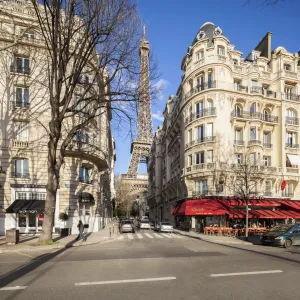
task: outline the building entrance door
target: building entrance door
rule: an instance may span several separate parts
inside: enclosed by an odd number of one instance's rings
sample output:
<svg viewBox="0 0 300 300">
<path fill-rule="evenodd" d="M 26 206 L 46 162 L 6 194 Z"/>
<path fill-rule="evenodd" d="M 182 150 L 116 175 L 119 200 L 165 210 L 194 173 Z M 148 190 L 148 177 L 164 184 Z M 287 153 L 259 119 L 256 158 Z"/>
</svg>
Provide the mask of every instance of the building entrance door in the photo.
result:
<svg viewBox="0 0 300 300">
<path fill-rule="evenodd" d="M 37 217 L 36 213 L 29 213 L 27 214 L 28 220 L 28 232 L 30 232 L 35 231 L 36 233 L 37 227 Z"/>
<path fill-rule="evenodd" d="M 18 223 L 17 221 L 19 232 L 22 233 L 36 232 L 37 230 L 37 214 L 35 213 L 19 213 L 18 216 Z"/>
</svg>

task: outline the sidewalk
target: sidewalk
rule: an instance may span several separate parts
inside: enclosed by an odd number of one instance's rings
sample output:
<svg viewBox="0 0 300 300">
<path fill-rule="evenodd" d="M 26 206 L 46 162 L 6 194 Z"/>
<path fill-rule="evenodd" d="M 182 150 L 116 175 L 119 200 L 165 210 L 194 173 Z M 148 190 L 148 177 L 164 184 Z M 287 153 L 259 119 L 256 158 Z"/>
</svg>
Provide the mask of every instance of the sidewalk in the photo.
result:
<svg viewBox="0 0 300 300">
<path fill-rule="evenodd" d="M 78 234 L 74 234 L 66 237 L 62 237 L 55 235 L 53 237 L 53 241 L 59 243 L 50 245 L 37 245 L 39 235 L 20 235 L 20 240 L 18 244 L 14 245 L 7 245 L 6 242 L 5 236 L 0 236 L 0 253 L 11 252 L 25 251 L 34 250 L 42 250 L 57 249 L 73 247 L 83 246 L 101 243 L 109 241 L 115 239 L 118 235 L 118 222 L 114 221 L 109 223 L 108 223 L 104 229 L 98 232 L 85 233 L 86 241 L 75 241 Z M 110 228 L 111 230 L 111 237 L 110 234 Z"/>
<path fill-rule="evenodd" d="M 189 232 L 176 229 L 174 229 L 174 233 L 175 232 L 182 235 L 187 236 L 201 240 L 219 244 L 230 244 L 245 245 L 249 246 L 256 245 L 260 245 L 260 237 L 258 236 L 250 236 L 248 237 L 248 241 L 245 241 L 243 237 L 231 237 L 223 236 L 207 235 L 199 233 L 193 232 Z"/>
</svg>

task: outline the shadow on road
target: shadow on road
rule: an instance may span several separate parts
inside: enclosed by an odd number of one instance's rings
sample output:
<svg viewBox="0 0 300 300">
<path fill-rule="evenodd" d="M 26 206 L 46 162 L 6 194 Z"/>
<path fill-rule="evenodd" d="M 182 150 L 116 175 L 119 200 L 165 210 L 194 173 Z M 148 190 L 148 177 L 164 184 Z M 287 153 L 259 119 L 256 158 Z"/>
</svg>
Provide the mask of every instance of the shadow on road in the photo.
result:
<svg viewBox="0 0 300 300">
<path fill-rule="evenodd" d="M 50 253 L 43 254 L 34 258 L 28 263 L 9 272 L 0 277 L 0 288 L 8 286 L 10 284 L 25 275 L 27 275 L 35 270 L 45 263 L 49 262 L 51 260 L 68 249 L 68 248 L 72 247 L 75 242 L 76 244 L 76 240 L 75 239 L 66 244 L 65 247 L 54 252 Z M 9 296 L 5 299 L 15 299 L 16 295 L 23 291 L 21 290 L 16 290 Z M 28 284 L 35 282 L 41 275 L 38 271 L 31 281 Z M 45 270 L 43 270 L 43 274 L 44 273 L 48 271 L 52 268 L 52 265 L 48 265 L 50 266 Z"/>
</svg>

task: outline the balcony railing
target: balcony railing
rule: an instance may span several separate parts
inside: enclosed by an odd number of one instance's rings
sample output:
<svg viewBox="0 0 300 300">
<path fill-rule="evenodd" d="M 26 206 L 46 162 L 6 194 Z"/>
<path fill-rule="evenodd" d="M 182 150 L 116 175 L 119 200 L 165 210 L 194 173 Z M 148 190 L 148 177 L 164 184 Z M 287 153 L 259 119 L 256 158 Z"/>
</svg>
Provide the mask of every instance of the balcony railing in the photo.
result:
<svg viewBox="0 0 300 300">
<path fill-rule="evenodd" d="M 199 139 L 195 140 L 194 141 L 195 144 L 199 144 L 207 142 L 214 142 L 216 140 L 216 136 L 206 136 L 208 137 L 197 138 Z"/>
<path fill-rule="evenodd" d="M 297 168 L 287 167 L 286 170 L 286 172 L 291 173 L 299 173 L 299 169 Z"/>
<path fill-rule="evenodd" d="M 290 100 L 296 101 L 300 101 L 300 96 L 296 94 L 290 93 L 285 93 L 285 99 Z"/>
<path fill-rule="evenodd" d="M 30 177 L 30 173 L 23 173 L 15 172 L 11 172 L 11 177 L 14 178 L 29 179 Z"/>
<path fill-rule="evenodd" d="M 236 86 L 236 90 L 242 92 L 246 92 L 247 94 L 248 90 L 248 87 L 240 84 L 237 84 Z"/>
<path fill-rule="evenodd" d="M 261 141 L 257 140 L 252 140 L 248 141 L 248 143 L 249 146 L 256 145 L 261 145 Z"/>
<path fill-rule="evenodd" d="M 263 147 L 265 148 L 272 149 L 272 144 L 270 143 L 263 143 Z"/>
<path fill-rule="evenodd" d="M 15 65 L 11 65 L 10 70 L 13 73 L 24 74 L 29 75 L 30 73 L 30 68 L 27 67 L 23 67 Z"/>
<path fill-rule="evenodd" d="M 294 198 L 292 197 L 294 197 L 294 193 L 282 193 L 282 197 Z"/>
<path fill-rule="evenodd" d="M 295 72 L 290 71 L 286 70 L 284 71 L 286 76 L 287 77 L 288 77 L 292 78 L 297 79 L 297 73 Z"/>
<path fill-rule="evenodd" d="M 271 197 L 272 196 L 272 192 L 264 192 L 263 195 L 267 197 Z"/>
<path fill-rule="evenodd" d="M 250 93 L 255 93 L 262 94 L 263 92 L 262 87 L 254 86 L 253 85 L 250 89 Z"/>
<path fill-rule="evenodd" d="M 29 102 L 19 101 L 11 101 L 11 104 L 13 108 L 28 108 L 30 107 L 30 103 Z"/>
<path fill-rule="evenodd" d="M 277 116 L 262 114 L 261 116 L 261 120 L 266 122 L 277 123 L 278 123 L 278 118 Z"/>
<path fill-rule="evenodd" d="M 286 116 L 286 124 L 295 125 L 299 125 L 299 118 L 291 117 Z"/>
<path fill-rule="evenodd" d="M 93 184 L 93 180 L 88 179 L 90 178 L 79 177 L 78 181 L 82 183 L 89 184 Z"/>
<path fill-rule="evenodd" d="M 299 148 L 299 144 L 287 143 L 286 144 L 287 149 L 288 148 L 292 148 L 297 149 Z"/>
<path fill-rule="evenodd" d="M 278 116 L 269 115 L 263 114 L 259 112 L 255 112 L 245 111 L 243 110 L 239 111 L 233 110 L 231 114 L 232 119 L 233 118 L 250 119 L 255 119 L 260 120 L 266 122 L 274 123 L 278 123 Z"/>
<path fill-rule="evenodd" d="M 267 90 L 265 94 L 265 96 L 273 98 L 278 98 L 279 96 L 279 94 L 273 91 L 269 90 Z"/>
<path fill-rule="evenodd" d="M 234 145 L 243 146 L 245 145 L 245 141 L 241 140 L 234 140 Z"/>
<path fill-rule="evenodd" d="M 11 140 L 11 148 L 28 148 L 29 146 L 29 141 L 13 140 Z"/>
<path fill-rule="evenodd" d="M 207 108 L 199 111 L 195 113 L 190 114 L 185 120 L 185 124 L 186 124 L 196 119 L 201 118 L 207 116 L 217 115 L 216 114 L 216 107 L 210 107 L 212 108 Z"/>
<path fill-rule="evenodd" d="M 201 164 L 197 164 L 193 166 L 193 170 L 209 169 L 214 169 L 215 165 L 215 163 L 199 163 Z"/>
<path fill-rule="evenodd" d="M 198 196 L 203 197 L 207 195 L 208 195 L 208 190 L 203 190 L 201 191 L 194 191 L 192 192 L 192 196 Z"/>
<path fill-rule="evenodd" d="M 211 82 L 206 82 L 197 86 L 189 91 L 185 96 L 185 100 L 186 100 L 192 96 L 193 95 L 202 91 L 213 88 L 216 88 L 216 81 L 209 81 Z"/>
</svg>

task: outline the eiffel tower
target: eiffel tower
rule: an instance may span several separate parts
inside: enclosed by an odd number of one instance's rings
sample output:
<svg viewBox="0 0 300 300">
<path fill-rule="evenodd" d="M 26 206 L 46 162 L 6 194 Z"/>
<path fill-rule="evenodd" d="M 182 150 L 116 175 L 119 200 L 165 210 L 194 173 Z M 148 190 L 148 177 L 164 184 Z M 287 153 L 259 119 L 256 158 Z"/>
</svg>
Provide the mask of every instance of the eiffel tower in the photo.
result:
<svg viewBox="0 0 300 300">
<path fill-rule="evenodd" d="M 126 179 L 131 186 L 131 191 L 136 194 L 147 191 L 148 185 L 148 176 L 138 175 L 138 169 L 139 163 L 147 163 L 153 139 L 153 133 L 150 102 L 150 93 L 149 70 L 149 57 L 150 47 L 149 43 L 146 39 L 146 29 L 144 24 L 143 29 L 143 38 L 140 43 L 139 51 L 140 61 L 140 74 L 139 93 L 138 110 L 137 123 L 136 138 L 131 145 L 131 158 L 127 174 L 122 175 L 123 180 Z"/>
</svg>

